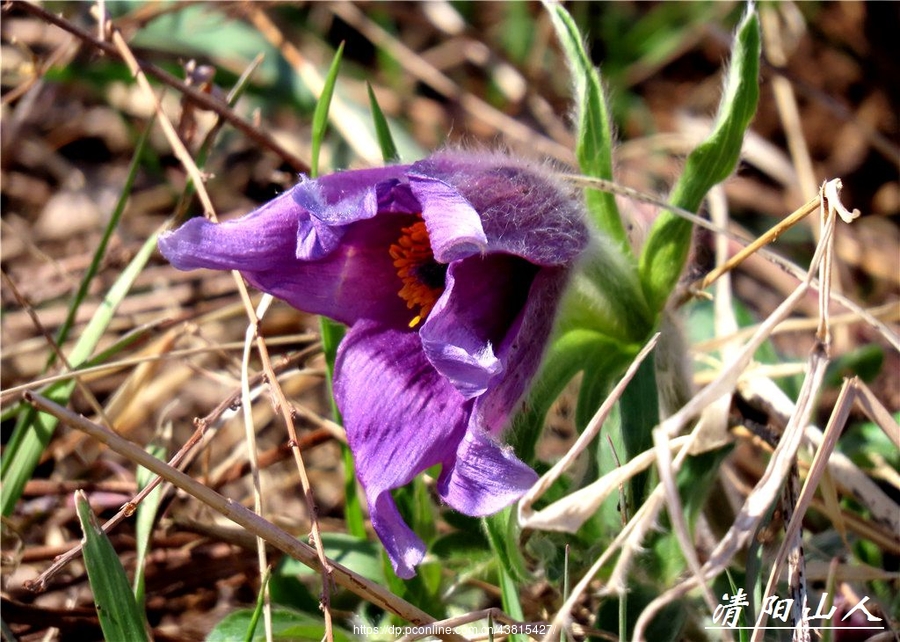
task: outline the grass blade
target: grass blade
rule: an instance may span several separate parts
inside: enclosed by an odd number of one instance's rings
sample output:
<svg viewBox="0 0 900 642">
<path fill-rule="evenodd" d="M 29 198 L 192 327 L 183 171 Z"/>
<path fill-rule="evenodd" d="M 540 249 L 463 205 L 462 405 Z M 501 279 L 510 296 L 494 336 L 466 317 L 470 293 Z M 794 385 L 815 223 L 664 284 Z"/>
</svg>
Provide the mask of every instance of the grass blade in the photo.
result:
<svg viewBox="0 0 900 642">
<path fill-rule="evenodd" d="M 482 519 L 485 534 L 498 563 L 501 575 L 505 577 L 513 587 L 516 581 L 525 581 L 529 576 L 527 565 L 519 545 L 518 524 L 512 508 L 507 508 L 495 514 Z M 504 590 L 504 607 L 507 607 L 506 593 Z M 515 604 L 511 600 L 510 605 Z"/>
<path fill-rule="evenodd" d="M 514 580 L 511 576 L 505 569 L 501 567 L 499 573 L 502 605 L 505 613 L 515 620 L 521 622 L 525 621 L 525 614 L 519 596 L 519 591 Z M 510 642 L 527 642 L 530 638 L 526 635 L 522 633 L 514 633 L 509 636 Z"/>
<path fill-rule="evenodd" d="M 319 171 L 319 155 L 327 126 L 329 109 L 343 53 L 344 44 L 342 42 L 336 52 L 328 72 L 318 101 L 313 115 L 311 135 L 311 168 L 310 173 L 312 177 L 317 176 Z"/>
<path fill-rule="evenodd" d="M 135 528 L 136 542 L 136 567 L 133 588 L 136 602 L 142 605 L 144 601 L 144 564 L 149 548 L 150 538 L 157 513 L 162 500 L 162 484 L 160 484 L 140 503 L 137 509 Z M 135 474 L 139 490 L 145 489 L 155 476 L 150 471 L 140 466 Z M 165 449 L 157 445 L 149 445 L 146 450 L 156 458 L 165 461 Z"/>
<path fill-rule="evenodd" d="M 400 161 L 400 157 L 391 133 L 388 122 L 379 104 L 370 84 L 367 83 L 367 90 L 377 138 L 382 152 L 383 158 L 386 163 L 395 163 Z"/>
<path fill-rule="evenodd" d="M 319 169 L 319 154 L 327 125 L 329 108 L 341 62 L 344 44 L 342 43 L 337 50 L 329 70 L 313 116 L 312 133 L 311 176 L 317 176 Z M 332 412 L 336 422 L 341 423 L 340 413 L 335 404 L 333 394 L 333 372 L 337 348 L 347 329 L 343 325 L 325 317 L 320 317 L 320 327 L 327 372 L 327 379 Z M 347 446 L 342 446 L 345 469 L 346 517 L 348 524 L 348 530 L 351 534 L 361 537 L 365 537 L 364 521 L 361 504 L 357 496 L 354 469 L 352 465 L 352 457 Z"/>
<path fill-rule="evenodd" d="M 655 355 L 651 354 L 640 366 L 631 383 L 626 387 L 620 400 L 621 424 L 621 435 L 625 451 L 625 459 L 630 460 L 640 453 L 651 448 L 653 444 L 651 431 L 659 424 L 659 406 L 655 362 Z M 631 506 L 640 506 L 644 500 L 649 473 L 645 471 L 635 476 L 629 485 Z"/>
<path fill-rule="evenodd" d="M 266 588 L 271 577 L 271 568 L 269 568 L 262 579 L 260 589 L 257 598 L 257 602 L 250 618 L 244 639 L 245 642 L 252 642 L 257 626 L 259 620 L 263 612 L 265 601 Z"/>
<path fill-rule="evenodd" d="M 90 264 L 81 281 L 78 289 L 70 304 L 65 320 L 61 326 L 55 339 L 57 345 L 62 345 L 67 338 L 75 319 L 79 307 L 87 294 L 92 280 L 99 270 L 109 242 L 123 214 L 134 183 L 144 150 L 154 124 L 155 116 L 148 122 L 136 145 L 135 151 L 118 200 L 107 225 L 104 230 Z M 56 353 L 51 351 L 48 359 L 47 370 L 52 366 L 56 358 Z M 80 361 L 74 353 L 70 358 L 70 362 L 75 360 Z"/>
<path fill-rule="evenodd" d="M 84 535 L 84 560 L 104 638 L 111 641 L 122 640 L 135 641 L 148 640 L 143 615 L 137 605 L 125 572 L 112 545 L 93 514 L 86 496 L 81 490 L 75 493 L 76 508 Z"/>
</svg>

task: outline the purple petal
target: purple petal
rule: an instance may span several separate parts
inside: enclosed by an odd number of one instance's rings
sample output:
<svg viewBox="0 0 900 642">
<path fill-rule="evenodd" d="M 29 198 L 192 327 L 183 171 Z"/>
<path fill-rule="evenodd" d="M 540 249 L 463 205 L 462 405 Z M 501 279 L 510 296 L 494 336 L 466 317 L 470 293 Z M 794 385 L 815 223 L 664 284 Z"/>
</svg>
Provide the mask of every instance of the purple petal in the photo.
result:
<svg viewBox="0 0 900 642">
<path fill-rule="evenodd" d="M 368 499 L 371 522 L 388 555 L 395 573 L 400 578 L 409 579 L 415 576 L 415 568 L 423 559 L 427 548 L 424 543 L 408 526 L 404 521 L 397 508 L 395 501 L 389 492 L 383 492 L 375 498 Z"/>
<path fill-rule="evenodd" d="M 286 192 L 258 209 L 241 218 L 215 224 L 201 217 L 190 219 L 179 229 L 160 234 L 158 244 L 161 253 L 178 269 L 187 270 L 199 268 L 249 270 L 264 270 L 274 268 L 288 256 L 293 257 L 297 231 L 298 219 L 297 209 L 290 192 Z"/>
<path fill-rule="evenodd" d="M 453 457 L 465 431 L 472 403 L 465 400 L 431 365 L 424 356 L 417 333 L 389 329 L 374 322 L 362 320 L 353 325 L 340 345 L 335 365 L 334 395 L 343 416 L 348 439 L 357 467 L 357 476 L 366 494 L 373 525 L 386 548 L 400 577 L 409 577 L 414 573 L 407 561 L 421 555 L 424 547 L 398 515 L 389 490 L 408 484 L 419 472 Z"/>
<path fill-rule="evenodd" d="M 427 227 L 433 252 L 436 260 L 441 263 L 448 263 L 475 254 L 482 254 L 488 245 L 478 212 L 471 205 L 455 188 L 439 180 L 426 176 L 410 173 L 409 178 L 411 191 L 421 205 L 421 213 Z"/>
<path fill-rule="evenodd" d="M 393 165 L 385 167 L 362 169 L 334 172 L 312 180 L 307 180 L 297 185 L 315 189 L 317 200 L 326 205 L 334 205 L 346 201 L 356 201 L 361 195 L 382 183 L 390 183 L 404 177 L 410 165 Z M 328 222 L 341 223 L 337 219 Z"/>
<path fill-rule="evenodd" d="M 449 468 L 445 466 L 438 483 L 438 491 L 442 499 L 453 508 L 467 515 L 478 517 L 492 514 L 508 506 L 524 494 L 538 479 L 537 474 L 517 458 L 510 449 L 498 444 L 480 429 L 470 429 L 466 434 L 457 451 L 455 465 Z"/>
<path fill-rule="evenodd" d="M 293 197 L 301 212 L 297 234 L 297 258 L 304 260 L 316 260 L 332 252 L 340 242 L 348 224 L 372 218 L 379 214 L 419 214 L 421 209 L 410 193 L 408 184 L 399 182 L 408 166 L 390 166 L 384 168 L 357 170 L 336 173 L 299 183 L 292 191 Z"/>
<path fill-rule="evenodd" d="M 532 164 L 497 153 L 443 152 L 413 164 L 409 171 L 411 181 L 428 177 L 452 186 L 462 200 L 478 213 L 487 243 L 486 252 L 502 252 L 517 255 L 537 265 L 550 266 L 569 264 L 587 245 L 589 239 L 579 198 L 571 188 L 555 180 L 552 168 Z"/>
<path fill-rule="evenodd" d="M 304 311 L 325 315 L 350 325 L 361 318 L 370 318 L 398 327 L 406 327 L 410 312 L 397 293 L 402 285 L 389 253 L 389 246 L 396 241 L 404 217 L 392 216 L 360 221 L 344 230 L 341 243 L 328 255 L 317 261 L 300 261 L 295 256 L 297 207 L 288 195 L 284 195 L 247 216 L 220 224 L 213 224 L 203 219 L 192 219 L 176 231 L 161 235 L 159 245 L 161 252 L 179 269 L 209 268 L 239 270 L 252 285 L 279 298 Z"/>
<path fill-rule="evenodd" d="M 505 366 L 504 372 L 483 395 L 476 400 L 473 421 L 493 435 L 499 434 L 507 425 L 514 409 L 528 389 L 530 383 L 537 371 L 545 348 L 552 332 L 557 306 L 568 278 L 568 271 L 563 268 L 542 268 L 535 276 L 524 307 L 515 321 L 511 325 L 506 337 L 495 350 Z"/>
<path fill-rule="evenodd" d="M 420 331 L 423 349 L 436 370 L 449 380 L 468 399 L 485 393 L 505 367 L 496 352 L 523 306 L 536 268 L 521 259 L 504 255 L 490 255 L 485 257 L 473 257 L 451 264 L 447 274 L 446 289 Z"/>
</svg>

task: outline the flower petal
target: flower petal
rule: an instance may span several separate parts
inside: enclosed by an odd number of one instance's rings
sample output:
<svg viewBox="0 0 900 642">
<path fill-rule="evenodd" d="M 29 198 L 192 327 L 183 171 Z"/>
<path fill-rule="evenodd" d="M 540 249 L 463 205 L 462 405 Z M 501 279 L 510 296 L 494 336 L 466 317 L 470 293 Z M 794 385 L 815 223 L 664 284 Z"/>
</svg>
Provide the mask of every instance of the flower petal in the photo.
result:
<svg viewBox="0 0 900 642">
<path fill-rule="evenodd" d="M 192 219 L 177 230 L 161 235 L 159 245 L 161 252 L 179 269 L 209 268 L 239 270 L 252 285 L 279 298 L 304 311 L 325 315 L 350 325 L 361 318 L 373 319 L 398 327 L 406 327 L 410 313 L 397 293 L 402 285 L 390 256 L 389 247 L 397 238 L 399 227 L 410 217 L 390 216 L 361 221 L 344 229 L 340 244 L 318 261 L 300 261 L 295 256 L 298 207 L 287 194 L 246 216 L 216 225 L 202 218 Z"/>
<path fill-rule="evenodd" d="M 369 508 L 372 525 L 387 552 L 395 573 L 400 578 L 409 579 L 415 576 L 415 568 L 423 559 L 427 548 L 424 543 L 408 526 L 404 521 L 397 508 L 395 501 L 389 492 L 383 492 L 374 501 L 374 505 L 370 503 Z"/>
<path fill-rule="evenodd" d="M 340 242 L 347 225 L 355 222 L 372 218 L 379 214 L 418 214 L 421 208 L 410 192 L 408 184 L 400 182 L 408 166 L 396 166 L 339 172 L 316 179 L 303 181 L 292 190 L 293 198 L 305 215 L 300 216 L 297 234 L 297 258 L 304 260 L 316 260 L 332 252 Z"/>
<path fill-rule="evenodd" d="M 403 178 L 410 165 L 390 165 L 383 167 L 340 171 L 324 175 L 315 179 L 302 181 L 297 187 L 304 186 L 308 189 L 315 191 L 317 200 L 324 205 L 330 206 L 349 201 L 354 201 L 377 185 L 386 184 L 395 185 L 397 180 Z M 341 220 L 340 215 L 341 209 L 336 209 L 332 215 L 321 219 L 333 224 L 341 224 L 357 220 L 351 211 L 351 220 Z"/>
<path fill-rule="evenodd" d="M 298 212 L 290 190 L 242 218 L 215 224 L 202 217 L 192 218 L 178 229 L 160 234 L 158 244 L 161 253 L 178 269 L 185 270 L 200 268 L 249 270 L 254 271 L 274 268 L 288 256 L 293 257 L 298 223 Z"/>
<path fill-rule="evenodd" d="M 455 465 L 443 470 L 438 483 L 438 491 L 442 499 L 453 508 L 467 515 L 478 517 L 495 513 L 517 500 L 538 480 L 537 474 L 514 455 L 511 449 L 503 447 L 495 442 L 482 430 L 475 428 L 468 431 L 457 449 Z"/>
<path fill-rule="evenodd" d="M 482 396 L 476 400 L 473 421 L 492 435 L 497 435 L 505 429 L 513 411 L 524 395 L 538 369 L 555 321 L 555 312 L 568 278 L 568 271 L 564 268 L 543 268 L 535 275 L 524 306 L 519 315 L 511 324 L 505 338 L 495 349 L 505 367 L 503 373 Z"/>
<path fill-rule="evenodd" d="M 366 494 L 373 526 L 384 544 L 399 577 L 410 577 L 414 573 L 408 560 L 420 559 L 425 547 L 401 519 L 390 495 L 390 490 L 407 484 L 419 473 L 432 466 L 452 458 L 465 431 L 472 403 L 464 399 L 426 360 L 417 333 L 391 329 L 364 319 L 356 323 L 349 331 L 340 345 L 335 365 L 334 395 L 342 413 L 355 463 L 357 476 Z"/>
<path fill-rule="evenodd" d="M 456 203 L 465 203 L 477 213 L 487 242 L 486 252 L 503 252 L 517 255 L 537 265 L 549 266 L 569 264 L 587 245 L 589 239 L 579 199 L 570 187 L 552 179 L 553 168 L 530 164 L 499 153 L 443 152 L 413 164 L 409 171 L 411 188 L 416 192 L 416 182 L 430 176 L 435 184 L 443 182 L 458 193 Z M 463 209 L 457 204 L 453 209 L 454 216 Z M 433 228 L 429 222 L 429 234 Z"/>
<path fill-rule="evenodd" d="M 487 242 L 479 214 L 457 189 L 440 180 L 411 172 L 409 176 L 409 184 L 411 191 L 421 206 L 421 213 L 429 233 L 432 250 L 436 260 L 441 263 L 448 263 L 475 254 L 481 254 L 486 250 Z"/>
<path fill-rule="evenodd" d="M 504 364 L 494 351 L 504 339 L 511 324 L 523 307 L 536 268 L 523 260 L 508 255 L 490 255 L 485 257 L 474 256 L 451 264 L 447 273 L 445 290 L 421 329 L 422 346 L 430 362 L 444 376 L 468 399 L 483 394 L 504 369 Z"/>
</svg>

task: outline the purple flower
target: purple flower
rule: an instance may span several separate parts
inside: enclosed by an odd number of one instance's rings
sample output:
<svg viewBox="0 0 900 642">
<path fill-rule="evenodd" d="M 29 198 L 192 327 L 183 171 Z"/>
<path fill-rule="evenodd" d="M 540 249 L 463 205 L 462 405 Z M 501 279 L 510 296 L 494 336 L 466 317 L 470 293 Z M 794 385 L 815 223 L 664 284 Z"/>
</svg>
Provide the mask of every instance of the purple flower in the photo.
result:
<svg viewBox="0 0 900 642">
<path fill-rule="evenodd" d="M 351 326 L 336 355 L 334 390 L 374 526 L 399 577 L 412 578 L 426 546 L 404 522 L 390 493 L 433 465 L 442 464 L 436 489 L 442 501 L 470 516 L 490 515 L 515 501 L 536 479 L 535 473 L 498 440 L 537 369 L 570 268 L 589 240 L 578 199 L 539 168 L 499 154 L 443 152 L 411 165 L 341 172 L 304 182 L 245 217 L 216 225 L 198 217 L 159 238 L 160 251 L 178 268 L 238 269 L 251 284 L 305 311 L 325 315 Z"/>
</svg>

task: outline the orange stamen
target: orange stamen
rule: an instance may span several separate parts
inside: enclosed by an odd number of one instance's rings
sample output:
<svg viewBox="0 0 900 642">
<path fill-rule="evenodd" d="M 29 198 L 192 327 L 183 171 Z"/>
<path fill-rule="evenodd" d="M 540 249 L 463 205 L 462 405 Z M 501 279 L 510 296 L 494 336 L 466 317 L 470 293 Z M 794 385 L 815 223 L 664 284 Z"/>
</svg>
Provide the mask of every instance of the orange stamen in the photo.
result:
<svg viewBox="0 0 900 642">
<path fill-rule="evenodd" d="M 432 250 L 426 226 L 424 221 L 418 221 L 412 225 L 402 228 L 397 243 L 391 245 L 389 251 L 394 266 L 403 284 L 398 294 L 406 303 L 408 308 L 413 309 L 418 306 L 420 312 L 409 322 L 409 327 L 413 328 L 426 318 L 443 292 L 447 265 L 436 263 Z"/>
</svg>

